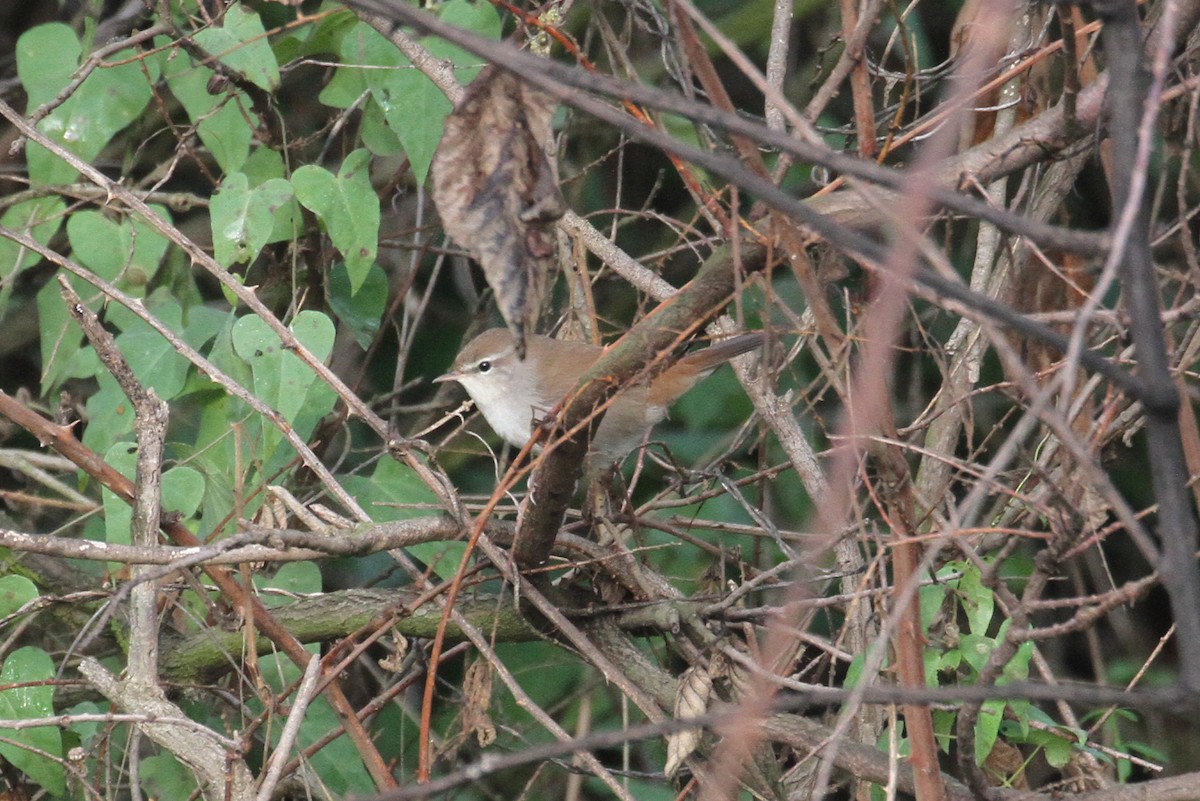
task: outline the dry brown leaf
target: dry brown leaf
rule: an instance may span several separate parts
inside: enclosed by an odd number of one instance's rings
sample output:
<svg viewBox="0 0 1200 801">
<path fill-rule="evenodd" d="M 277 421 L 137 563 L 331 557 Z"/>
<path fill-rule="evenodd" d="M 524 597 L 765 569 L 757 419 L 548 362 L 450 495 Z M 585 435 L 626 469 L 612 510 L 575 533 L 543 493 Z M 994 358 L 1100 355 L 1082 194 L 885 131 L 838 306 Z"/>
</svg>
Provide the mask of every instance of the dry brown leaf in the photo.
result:
<svg viewBox="0 0 1200 801">
<path fill-rule="evenodd" d="M 480 746 L 487 747 L 495 741 L 497 732 L 488 712 L 490 705 L 492 690 L 492 678 L 491 667 L 484 659 L 477 659 L 467 668 L 463 685 L 464 704 L 462 722 L 464 735 L 474 733 Z"/>
<path fill-rule="evenodd" d="M 713 685 L 712 679 L 706 668 L 695 666 L 685 671 L 680 680 L 673 711 L 676 718 L 688 718 L 700 716 L 706 712 Z M 701 730 L 693 728 L 677 732 L 667 737 L 667 761 L 664 769 L 666 776 L 673 778 L 685 761 L 698 747 L 701 737 Z"/>
<path fill-rule="evenodd" d="M 1023 790 L 1029 790 L 1029 782 L 1025 773 L 1026 759 L 1019 749 L 1006 741 L 997 739 L 983 766 L 991 772 L 994 786 L 1005 786 Z"/>
<path fill-rule="evenodd" d="M 556 166 L 548 154 L 552 139 L 551 120 L 555 105 L 553 99 L 506 73 L 489 66 L 472 82 L 459 106 L 448 118 L 444 134 L 432 164 L 433 197 L 447 233 L 478 258 L 501 311 L 518 344 L 518 354 L 523 359 L 525 333 L 532 333 L 555 252 L 553 224 L 567 209 L 559 189 Z"/>
</svg>

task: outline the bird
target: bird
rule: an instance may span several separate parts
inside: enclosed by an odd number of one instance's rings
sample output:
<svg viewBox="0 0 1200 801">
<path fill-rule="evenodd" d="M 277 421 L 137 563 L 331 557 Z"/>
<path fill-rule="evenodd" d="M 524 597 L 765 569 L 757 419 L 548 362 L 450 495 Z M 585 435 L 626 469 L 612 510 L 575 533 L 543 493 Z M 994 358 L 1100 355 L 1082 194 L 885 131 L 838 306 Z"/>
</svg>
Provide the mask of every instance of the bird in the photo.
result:
<svg viewBox="0 0 1200 801">
<path fill-rule="evenodd" d="M 459 382 L 465 389 L 493 430 L 508 443 L 521 449 L 531 438 L 535 421 L 545 418 L 604 353 L 605 348 L 582 342 L 561 340 L 539 335 L 527 336 L 527 352 L 524 360 L 518 359 L 514 338 L 506 328 L 494 328 L 482 332 L 461 349 L 449 371 L 433 380 L 437 382 Z M 666 417 L 668 407 L 701 380 L 730 359 L 761 347 L 763 334 L 755 332 L 735 336 L 684 356 L 663 371 L 647 380 L 629 385 L 616 393 L 592 440 L 588 461 L 593 465 L 617 463 L 640 444 L 648 430 Z"/>
</svg>

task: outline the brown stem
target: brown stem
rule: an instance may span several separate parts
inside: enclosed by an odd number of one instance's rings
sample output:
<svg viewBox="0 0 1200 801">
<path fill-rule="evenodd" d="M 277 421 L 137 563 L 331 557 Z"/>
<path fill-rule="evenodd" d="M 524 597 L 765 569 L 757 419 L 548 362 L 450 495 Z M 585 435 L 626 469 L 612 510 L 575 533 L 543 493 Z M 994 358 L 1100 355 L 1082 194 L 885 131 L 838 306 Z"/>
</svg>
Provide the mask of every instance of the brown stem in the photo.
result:
<svg viewBox="0 0 1200 801">
<path fill-rule="evenodd" d="M 518 565 L 534 566 L 542 563 L 548 556 L 583 468 L 591 431 L 599 422 L 598 409 L 623 386 L 663 353 L 675 347 L 726 304 L 734 289 L 735 275 L 728 247 L 722 247 L 706 261 L 696 276 L 670 300 L 664 303 L 638 323 L 585 374 L 577 390 L 569 395 L 548 439 L 548 444 L 537 465 L 530 483 L 535 489 L 519 529 L 513 555 Z M 749 270 L 762 269 L 767 250 L 760 245 L 748 244 L 742 247 L 742 266 Z"/>
</svg>

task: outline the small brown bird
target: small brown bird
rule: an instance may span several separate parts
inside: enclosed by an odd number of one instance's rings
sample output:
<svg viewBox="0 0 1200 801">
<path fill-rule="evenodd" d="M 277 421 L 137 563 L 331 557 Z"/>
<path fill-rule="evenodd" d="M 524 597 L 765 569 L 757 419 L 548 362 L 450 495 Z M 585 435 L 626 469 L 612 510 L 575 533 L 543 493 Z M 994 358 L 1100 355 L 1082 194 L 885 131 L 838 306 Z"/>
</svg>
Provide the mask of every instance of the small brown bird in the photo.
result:
<svg viewBox="0 0 1200 801">
<path fill-rule="evenodd" d="M 434 381 L 456 381 L 462 384 L 493 429 L 510 444 L 520 448 L 531 438 L 533 421 L 546 417 L 604 352 L 604 348 L 581 342 L 564 341 L 536 335 L 528 337 L 526 360 L 517 359 L 513 338 L 506 329 L 494 328 L 481 333 L 461 350 L 451 370 Z M 665 418 L 669 406 L 724 362 L 761 346 L 764 337 L 757 332 L 733 337 L 685 356 L 646 383 L 632 384 L 616 394 L 594 437 L 588 459 L 606 463 L 619 461 L 641 442 L 647 430 Z"/>
</svg>

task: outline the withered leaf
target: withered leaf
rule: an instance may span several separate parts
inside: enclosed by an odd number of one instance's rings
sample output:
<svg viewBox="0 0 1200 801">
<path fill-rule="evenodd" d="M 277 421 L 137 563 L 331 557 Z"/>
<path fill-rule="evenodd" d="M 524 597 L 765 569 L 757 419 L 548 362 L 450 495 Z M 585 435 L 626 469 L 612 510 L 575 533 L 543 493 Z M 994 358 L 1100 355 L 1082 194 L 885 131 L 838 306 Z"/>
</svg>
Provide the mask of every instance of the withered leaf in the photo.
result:
<svg viewBox="0 0 1200 801">
<path fill-rule="evenodd" d="M 496 740 L 497 732 L 488 712 L 490 706 L 492 691 L 492 667 L 481 658 L 473 662 L 468 668 L 464 677 L 463 687 L 464 701 L 462 720 L 464 733 L 474 733 L 480 746 L 487 747 Z"/>
<path fill-rule="evenodd" d="M 487 66 L 470 85 L 461 103 L 447 120 L 445 131 L 432 163 L 433 197 L 447 233 L 478 258 L 506 321 L 517 341 L 519 356 L 524 357 L 525 333 L 532 332 L 555 253 L 553 224 L 565 211 L 565 203 L 558 188 L 557 168 L 548 154 L 552 136 L 551 120 L 555 104 L 551 97 L 526 85 L 512 75 Z"/>
<path fill-rule="evenodd" d="M 713 680 L 708 671 L 702 666 L 694 666 L 687 669 L 682 675 L 678 686 L 673 710 L 675 719 L 697 717 L 708 711 L 708 706 L 713 687 Z M 678 772 L 688 757 L 695 752 L 701 741 L 701 729 L 684 729 L 667 736 L 667 760 L 664 771 L 667 776 L 673 778 Z"/>
</svg>

